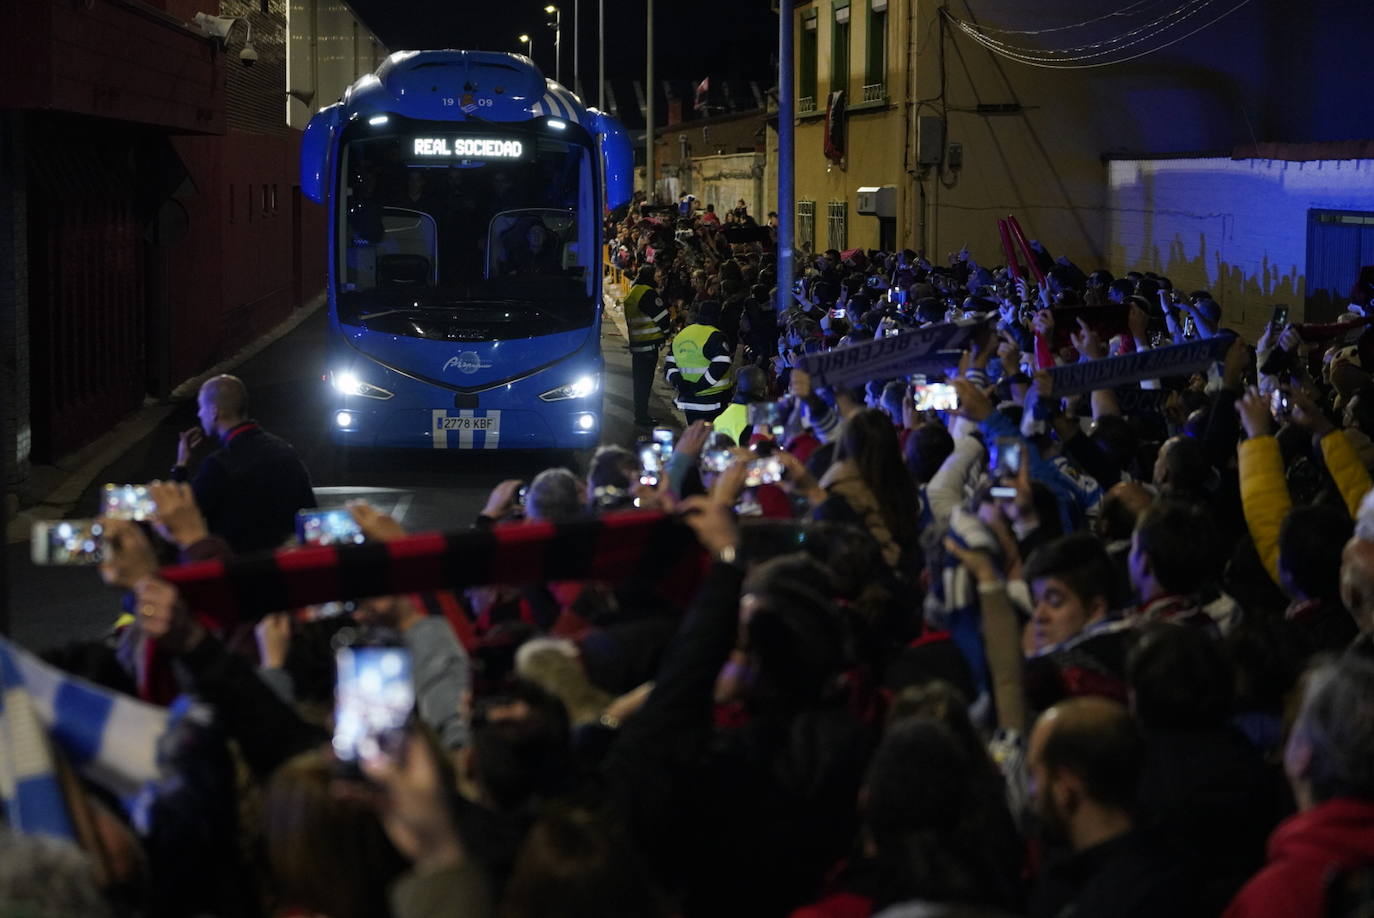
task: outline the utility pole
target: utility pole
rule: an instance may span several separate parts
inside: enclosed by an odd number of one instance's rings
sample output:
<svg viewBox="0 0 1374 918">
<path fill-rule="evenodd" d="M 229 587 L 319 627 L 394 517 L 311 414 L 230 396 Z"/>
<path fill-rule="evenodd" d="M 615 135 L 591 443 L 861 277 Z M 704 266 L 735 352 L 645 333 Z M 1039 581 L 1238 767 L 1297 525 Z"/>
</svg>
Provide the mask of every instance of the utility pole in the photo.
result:
<svg viewBox="0 0 1374 918">
<path fill-rule="evenodd" d="M 778 198 L 777 202 L 779 246 L 777 264 L 778 315 L 782 315 L 791 306 L 794 271 L 794 216 L 795 212 L 794 167 L 794 62 L 793 47 L 794 15 L 793 4 L 784 2 L 779 4 L 778 134 L 779 139 L 778 162 Z"/>
<path fill-rule="evenodd" d="M 544 9 L 546 14 L 554 17 L 554 21 L 546 24 L 555 31 L 555 82 L 562 83 L 561 62 L 561 9 L 550 3 Z"/>
<path fill-rule="evenodd" d="M 647 0 L 647 22 L 646 129 L 646 202 L 650 204 L 656 203 L 656 181 L 654 128 L 655 122 L 654 90 L 655 86 L 654 63 L 654 0 Z"/>
</svg>

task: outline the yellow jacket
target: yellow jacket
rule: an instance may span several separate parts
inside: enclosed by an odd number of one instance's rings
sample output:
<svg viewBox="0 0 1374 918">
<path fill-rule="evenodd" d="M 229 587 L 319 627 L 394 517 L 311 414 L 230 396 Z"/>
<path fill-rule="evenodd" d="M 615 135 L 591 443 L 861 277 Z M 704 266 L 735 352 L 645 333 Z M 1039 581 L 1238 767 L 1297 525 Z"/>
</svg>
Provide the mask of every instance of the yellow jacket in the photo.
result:
<svg viewBox="0 0 1374 918">
<path fill-rule="evenodd" d="M 1247 526 L 1265 568 L 1275 583 L 1279 583 L 1278 557 L 1280 528 L 1292 505 L 1285 478 L 1282 456 L 1275 436 L 1246 439 L 1240 444 L 1239 467 L 1242 503 Z M 1320 444 L 1327 470 L 1336 484 L 1352 518 L 1356 516 L 1361 500 L 1371 487 L 1371 479 L 1343 431 L 1336 430 L 1323 437 Z"/>
</svg>

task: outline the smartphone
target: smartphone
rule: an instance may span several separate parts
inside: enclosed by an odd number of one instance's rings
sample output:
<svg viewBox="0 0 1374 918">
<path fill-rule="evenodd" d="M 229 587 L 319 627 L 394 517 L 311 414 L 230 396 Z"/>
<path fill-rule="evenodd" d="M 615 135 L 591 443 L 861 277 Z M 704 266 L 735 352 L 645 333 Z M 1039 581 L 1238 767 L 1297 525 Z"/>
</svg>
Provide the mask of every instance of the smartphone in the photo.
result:
<svg viewBox="0 0 1374 918">
<path fill-rule="evenodd" d="M 784 467 L 780 457 L 773 455 L 766 457 L 752 460 L 747 463 L 744 485 L 746 488 L 775 483 L 782 480 Z"/>
<path fill-rule="evenodd" d="M 639 457 L 641 468 L 640 484 L 650 487 L 657 487 L 663 468 L 663 461 L 659 444 L 651 442 L 641 443 L 639 450 Z"/>
<path fill-rule="evenodd" d="M 959 409 L 959 402 L 956 389 L 949 383 L 922 383 L 913 385 L 913 394 L 916 410 L 921 411 L 950 411 Z"/>
<path fill-rule="evenodd" d="M 336 601 L 308 606 L 296 610 L 294 617 L 296 621 L 306 623 L 319 621 L 353 614 L 357 608 L 357 603 L 353 601 Z"/>
<path fill-rule="evenodd" d="M 893 325 L 889 325 L 884 330 L 884 337 L 892 337 L 901 334 L 902 330 L 899 326 Z"/>
<path fill-rule="evenodd" d="M 1288 390 L 1279 388 L 1273 391 L 1271 395 L 1271 413 L 1276 420 L 1287 420 L 1291 412 L 1291 399 Z"/>
<path fill-rule="evenodd" d="M 760 402 L 748 405 L 747 412 L 748 423 L 757 431 L 766 431 L 776 438 L 781 437 L 784 431 L 786 421 L 781 408 L 777 402 Z"/>
<path fill-rule="evenodd" d="M 31 556 L 34 563 L 40 565 L 88 565 L 100 563 L 104 559 L 103 544 L 104 527 L 99 520 L 89 519 L 38 521 L 33 524 L 31 535 Z"/>
<path fill-rule="evenodd" d="M 994 478 L 1000 479 L 1013 478 L 1019 477 L 1022 461 L 1022 441 L 1016 438 L 1005 437 L 996 439 L 995 454 Z"/>
<path fill-rule="evenodd" d="M 415 703 L 415 696 L 410 653 L 405 648 L 391 646 L 360 646 L 339 648 L 336 656 L 337 668 L 335 726 L 332 744 L 337 758 L 345 764 L 392 754 L 400 747 L 406 725 Z"/>
<path fill-rule="evenodd" d="M 364 536 L 359 526 L 346 507 L 326 510 L 300 510 L 296 516 L 296 530 L 298 541 L 304 545 L 362 544 Z"/>
<path fill-rule="evenodd" d="M 137 521 L 145 521 L 151 519 L 156 511 L 156 506 L 145 485 L 126 484 L 122 485 L 108 483 L 103 487 L 101 515 L 113 519 L 123 519 Z"/>
<path fill-rule="evenodd" d="M 699 460 L 700 471 L 718 474 L 724 472 L 729 466 L 734 457 L 730 447 L 713 447 L 708 445 L 703 451 Z"/>
<path fill-rule="evenodd" d="M 652 433 L 652 441 L 657 444 L 663 447 L 662 452 L 665 455 L 672 452 L 676 434 L 672 428 L 664 427 L 655 427 Z"/>
<path fill-rule="evenodd" d="M 1288 305 L 1282 304 L 1274 306 L 1271 313 L 1270 326 L 1276 330 L 1281 330 L 1286 327 L 1288 323 L 1289 309 Z"/>
</svg>

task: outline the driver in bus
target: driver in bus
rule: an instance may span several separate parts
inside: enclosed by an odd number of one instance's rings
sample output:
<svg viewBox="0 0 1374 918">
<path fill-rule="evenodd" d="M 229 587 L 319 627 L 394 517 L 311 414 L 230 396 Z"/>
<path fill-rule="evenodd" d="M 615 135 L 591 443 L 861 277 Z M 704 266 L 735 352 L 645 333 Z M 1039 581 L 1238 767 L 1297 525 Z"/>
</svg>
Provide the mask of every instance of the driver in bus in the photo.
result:
<svg viewBox="0 0 1374 918">
<path fill-rule="evenodd" d="M 517 235 L 508 248 L 506 274 L 534 274 L 538 275 L 557 274 L 561 272 L 560 253 L 560 243 L 557 235 L 547 228 L 542 221 L 536 220 L 529 224 L 523 235 Z"/>
</svg>

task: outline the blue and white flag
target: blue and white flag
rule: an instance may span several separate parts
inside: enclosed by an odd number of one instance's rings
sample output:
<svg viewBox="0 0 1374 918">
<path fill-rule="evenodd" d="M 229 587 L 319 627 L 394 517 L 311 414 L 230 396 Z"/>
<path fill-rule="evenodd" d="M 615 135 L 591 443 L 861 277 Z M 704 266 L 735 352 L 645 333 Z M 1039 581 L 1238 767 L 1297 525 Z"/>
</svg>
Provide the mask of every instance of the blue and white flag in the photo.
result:
<svg viewBox="0 0 1374 918">
<path fill-rule="evenodd" d="M 47 664 L 11 642 L 0 637 L 0 782 L 0 793 L 9 823 L 17 831 L 75 838 L 70 817 L 60 789 L 48 741 L 54 745 L 78 773 L 99 784 L 123 800 L 130 800 L 158 775 L 156 760 L 157 740 L 167 731 L 169 711 L 75 677 Z"/>
<path fill-rule="evenodd" d="M 1185 376 L 1198 372 L 1206 372 L 1214 363 L 1223 360 L 1234 339 L 1229 334 L 1108 358 L 1054 367 L 1048 371 L 1052 381 L 1054 396 L 1059 397 L 1088 393 L 1100 389 L 1113 389 L 1120 386 L 1167 376 Z"/>
<path fill-rule="evenodd" d="M 988 712 L 990 703 L 991 676 L 985 655 L 982 635 L 981 608 L 978 587 L 971 574 L 953 553 L 940 548 L 943 561 L 926 596 L 924 610 L 926 622 L 933 627 L 949 632 L 951 640 L 963 655 L 969 667 L 978 696 L 970 701 L 970 712 L 978 721 Z M 952 513 L 946 535 L 960 547 L 988 553 L 999 568 L 1005 567 L 1006 559 L 997 537 L 976 514 L 962 507 L 956 507 Z M 1008 597 L 1014 605 L 1024 610 L 1030 607 L 1030 597 L 1023 581 L 1015 580 L 1007 583 Z"/>
</svg>

